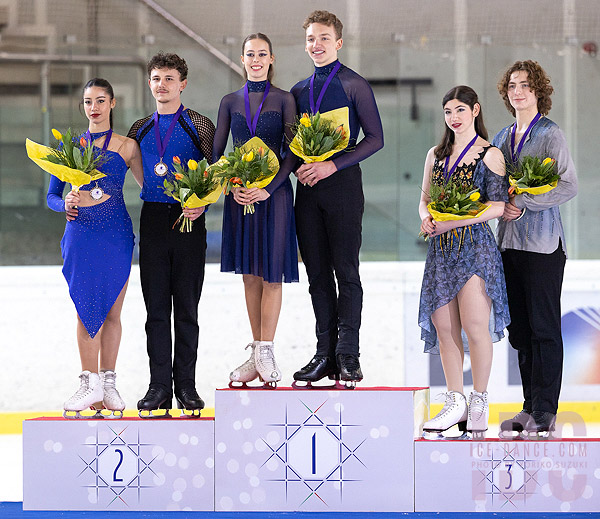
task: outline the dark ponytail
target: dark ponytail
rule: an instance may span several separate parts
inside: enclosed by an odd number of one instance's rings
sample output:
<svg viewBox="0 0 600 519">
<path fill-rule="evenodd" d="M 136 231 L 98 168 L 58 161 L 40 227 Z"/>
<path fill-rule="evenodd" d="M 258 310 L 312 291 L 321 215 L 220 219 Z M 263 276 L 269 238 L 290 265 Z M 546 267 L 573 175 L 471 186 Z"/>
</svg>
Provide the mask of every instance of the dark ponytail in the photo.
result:
<svg viewBox="0 0 600 519">
<path fill-rule="evenodd" d="M 114 98 L 114 93 L 112 85 L 105 79 L 101 78 L 93 78 L 88 81 L 85 85 L 82 90 L 82 99 L 83 95 L 88 88 L 94 87 L 98 87 L 103 89 L 107 94 L 110 98 L 111 103 Z M 113 118 L 112 107 L 111 109 L 109 118 L 110 126 L 113 129 Z M 80 109 L 83 103 L 83 98 L 80 104 Z"/>
</svg>

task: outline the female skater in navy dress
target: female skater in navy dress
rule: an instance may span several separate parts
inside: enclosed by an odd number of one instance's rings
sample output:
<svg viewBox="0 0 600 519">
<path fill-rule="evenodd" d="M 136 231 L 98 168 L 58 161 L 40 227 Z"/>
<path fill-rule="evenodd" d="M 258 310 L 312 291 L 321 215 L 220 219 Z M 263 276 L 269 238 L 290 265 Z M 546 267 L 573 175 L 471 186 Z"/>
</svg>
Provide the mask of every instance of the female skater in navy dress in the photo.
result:
<svg viewBox="0 0 600 519">
<path fill-rule="evenodd" d="M 246 302 L 253 338 L 249 346 L 252 350 L 249 360 L 230 373 L 230 381 L 245 383 L 259 377 L 273 388 L 282 377 L 274 358 L 273 342 L 282 302 L 282 282 L 298 282 L 298 264 L 292 189 L 289 177 L 295 158 L 287 149 L 292 138 L 291 127 L 296 117 L 296 105 L 292 95 L 271 85 L 274 59 L 271 42 L 265 34 L 257 33 L 249 36 L 243 41 L 241 58 L 247 80 L 243 88 L 224 97 L 221 102 L 213 150 L 213 161 L 217 160 L 225 150 L 230 131 L 234 146 L 240 146 L 254 136 L 260 137 L 279 160 L 281 169 L 265 189 L 253 188 L 235 188 L 225 199 L 222 234 L 221 271 L 243 274 Z M 254 202 L 256 213 L 244 215 L 243 206 Z"/>
<path fill-rule="evenodd" d="M 462 431 L 467 430 L 477 436 L 482 436 L 487 429 L 488 413 L 487 388 L 492 362 L 492 343 L 503 337 L 503 330 L 510 320 L 501 257 L 488 221 L 502 216 L 508 196 L 508 191 L 503 154 L 489 144 L 477 95 L 469 86 L 458 86 L 447 92 L 442 103 L 446 125 L 445 134 L 440 144 L 430 150 L 426 158 L 419 213 L 422 220 L 421 231 L 430 237 L 421 293 L 419 319 L 426 352 L 440 354 L 447 386 L 446 400 L 442 411 L 423 425 L 424 431 L 440 433 L 457 424 Z M 483 203 L 490 206 L 485 212 L 474 218 L 452 221 L 434 221 L 427 208 L 430 199 L 428 193 L 432 184 L 443 186 L 450 177 L 470 190 L 477 187 Z M 470 353 L 473 386 L 468 405 L 463 392 L 463 365 L 466 342 Z"/>
<path fill-rule="evenodd" d="M 112 109 L 115 105 L 113 88 L 105 79 L 96 78 L 89 81 L 83 89 L 83 106 L 90 125 L 84 137 L 91 140 L 105 154 L 105 161 L 99 168 L 106 176 L 80 188 L 79 192 L 71 191 L 62 199 L 65 183 L 52 176 L 47 196 L 47 204 L 53 211 L 66 212 L 67 222 L 61 244 L 62 256 L 64 261 L 63 272 L 77 312 L 77 337 L 82 367 L 79 390 L 64 404 L 64 417 L 81 417 L 80 412 L 92 406 L 96 408 L 101 404 L 111 412 L 110 416 L 121 416 L 125 405 L 115 387 L 115 367 L 121 336 L 120 314 L 130 272 L 134 242 L 132 223 L 124 203 L 122 188 L 127 171 L 130 167 L 138 184 L 142 186 L 143 172 L 139 147 L 135 141 L 112 132 Z"/>
</svg>

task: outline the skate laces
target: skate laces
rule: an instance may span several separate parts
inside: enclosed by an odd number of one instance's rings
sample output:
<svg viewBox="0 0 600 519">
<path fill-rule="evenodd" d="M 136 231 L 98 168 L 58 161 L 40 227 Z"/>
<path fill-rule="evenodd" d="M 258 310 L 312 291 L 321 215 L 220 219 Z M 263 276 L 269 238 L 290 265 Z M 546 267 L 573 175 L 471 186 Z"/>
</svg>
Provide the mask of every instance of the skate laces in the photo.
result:
<svg viewBox="0 0 600 519">
<path fill-rule="evenodd" d="M 357 371 L 360 367 L 359 359 L 356 355 L 346 354 L 347 355 L 342 354 L 341 357 L 343 363 L 346 369 L 350 372 Z"/>
<path fill-rule="evenodd" d="M 110 372 L 106 371 L 108 372 L 103 372 L 103 385 L 105 390 L 107 389 L 111 390 L 112 389 L 116 389 L 116 375 L 114 372 Z"/>
<path fill-rule="evenodd" d="M 259 359 L 258 359 L 263 366 L 268 366 L 269 369 L 276 370 L 277 368 L 275 363 L 275 359 L 273 353 L 271 345 L 259 345 Z"/>
<path fill-rule="evenodd" d="M 76 393 L 71 397 L 70 401 L 78 400 L 82 398 L 91 394 L 93 390 L 89 385 L 89 378 L 90 374 L 81 373 L 79 376 L 80 380 L 80 386 Z"/>
<path fill-rule="evenodd" d="M 436 400 L 438 400 L 445 396 L 445 402 L 442 409 L 433 419 L 440 419 L 444 416 L 451 411 L 454 406 L 458 405 L 452 392 L 446 392 L 444 393 L 439 393 L 436 396 Z"/>
<path fill-rule="evenodd" d="M 486 410 L 487 406 L 487 402 L 486 393 L 478 393 L 474 392 L 470 394 L 469 405 L 469 415 L 477 419 L 485 415 Z"/>
</svg>

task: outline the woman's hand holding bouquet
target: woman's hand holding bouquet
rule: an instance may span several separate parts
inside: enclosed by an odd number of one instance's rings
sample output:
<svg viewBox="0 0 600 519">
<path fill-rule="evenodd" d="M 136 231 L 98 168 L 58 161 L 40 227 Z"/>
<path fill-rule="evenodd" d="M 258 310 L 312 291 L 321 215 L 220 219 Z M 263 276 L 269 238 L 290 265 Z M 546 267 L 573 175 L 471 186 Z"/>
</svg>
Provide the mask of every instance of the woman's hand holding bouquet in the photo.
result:
<svg viewBox="0 0 600 519">
<path fill-rule="evenodd" d="M 269 184 L 279 169 L 279 162 L 276 156 L 264 143 L 260 138 L 254 137 L 242 145 L 234 148 L 227 157 L 223 157 L 214 164 L 210 166 L 210 170 L 214 172 L 216 178 L 222 179 L 224 195 L 228 195 L 233 189 L 235 201 L 244 205 L 244 215 L 255 213 L 254 202 L 266 198 L 262 192 L 258 194 L 257 190 L 261 190 Z"/>
</svg>

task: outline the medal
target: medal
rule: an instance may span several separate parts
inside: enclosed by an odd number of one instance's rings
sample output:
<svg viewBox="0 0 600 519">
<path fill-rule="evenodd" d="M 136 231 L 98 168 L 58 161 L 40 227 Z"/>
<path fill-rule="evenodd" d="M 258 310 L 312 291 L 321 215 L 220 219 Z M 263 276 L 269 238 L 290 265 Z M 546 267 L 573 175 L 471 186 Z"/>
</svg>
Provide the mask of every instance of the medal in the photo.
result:
<svg viewBox="0 0 600 519">
<path fill-rule="evenodd" d="M 166 175 L 168 171 L 168 168 L 166 164 L 161 160 L 154 166 L 154 171 L 157 176 L 162 177 Z"/>
<path fill-rule="evenodd" d="M 104 195 L 104 191 L 99 187 L 98 182 L 96 182 L 95 186 L 91 191 L 90 189 L 90 194 L 91 198 L 97 201 L 102 199 L 103 195 Z"/>
<path fill-rule="evenodd" d="M 154 114 L 154 124 L 155 140 L 158 150 L 159 162 L 154 166 L 154 171 L 157 176 L 162 177 L 168 173 L 168 166 L 163 161 L 163 157 L 165 153 L 167 146 L 176 124 L 184 108 L 181 103 L 168 128 L 163 140 L 161 140 L 159 125 L 159 115 L 157 110 Z"/>
<path fill-rule="evenodd" d="M 88 128 L 86 135 L 88 142 L 92 142 L 92 137 L 94 141 L 103 136 L 105 136 L 105 140 L 102 149 L 102 155 L 106 152 L 111 139 L 113 132 L 111 128 L 106 132 L 102 132 L 94 134 L 93 135 Z M 103 189 L 98 185 L 98 181 L 95 182 L 95 187 L 89 191 L 90 195 L 93 200 L 98 201 L 102 199 L 104 195 Z"/>
</svg>

